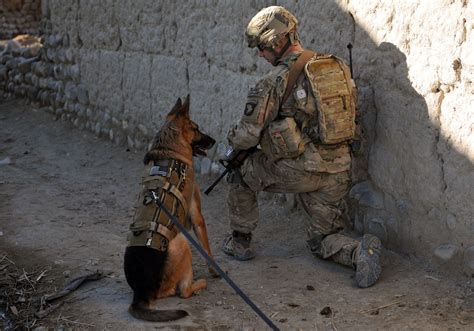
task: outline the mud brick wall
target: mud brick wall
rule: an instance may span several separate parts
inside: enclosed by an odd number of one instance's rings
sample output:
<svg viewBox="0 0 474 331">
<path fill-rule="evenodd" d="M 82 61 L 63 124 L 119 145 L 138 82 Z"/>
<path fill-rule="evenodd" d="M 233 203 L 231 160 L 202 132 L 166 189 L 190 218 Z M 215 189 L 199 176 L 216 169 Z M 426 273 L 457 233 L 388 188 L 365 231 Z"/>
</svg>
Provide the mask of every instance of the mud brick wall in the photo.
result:
<svg viewBox="0 0 474 331">
<path fill-rule="evenodd" d="M 19 34 L 30 34 L 35 35 L 39 33 L 39 24 L 41 16 L 41 0 L 2 0 L 0 3 L 0 39 L 10 39 Z"/>
<path fill-rule="evenodd" d="M 44 47 L 39 60 L 34 66 L 32 80 L 38 89 L 39 106 L 76 125 L 131 148 L 145 149 L 154 133 L 178 96 L 191 95 L 191 111 L 200 126 L 223 143 L 228 129 L 242 114 L 248 88 L 271 67 L 245 46 L 243 31 L 250 18 L 263 6 L 282 4 L 295 13 L 301 23 L 300 33 L 304 45 L 319 52 L 332 53 L 348 60 L 347 43 L 353 43 L 354 76 L 359 87 L 359 105 L 365 137 L 363 153 L 356 158 L 354 173 L 355 185 L 350 194 L 355 207 L 354 224 L 356 230 L 376 233 L 387 247 L 409 255 L 423 263 L 459 274 L 474 275 L 474 132 L 473 110 L 474 106 L 474 0 L 403 1 L 357 0 L 277 1 L 177 1 L 42 0 L 43 19 L 42 23 Z M 201 164 L 204 174 L 213 166 L 209 158 Z"/>
</svg>

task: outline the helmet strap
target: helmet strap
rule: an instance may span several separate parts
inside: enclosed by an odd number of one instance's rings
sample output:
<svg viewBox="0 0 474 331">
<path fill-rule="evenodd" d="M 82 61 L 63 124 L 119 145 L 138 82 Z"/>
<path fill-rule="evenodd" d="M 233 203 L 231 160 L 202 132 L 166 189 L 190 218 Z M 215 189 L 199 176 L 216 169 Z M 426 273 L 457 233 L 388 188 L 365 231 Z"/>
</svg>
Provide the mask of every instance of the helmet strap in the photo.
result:
<svg viewBox="0 0 474 331">
<path fill-rule="evenodd" d="M 275 57 L 275 61 L 279 61 L 283 55 L 288 49 L 292 44 L 292 43 L 288 35 L 285 36 L 285 37 L 287 41 L 283 48 L 277 53 L 272 49 L 273 54 L 274 52 Z"/>
</svg>

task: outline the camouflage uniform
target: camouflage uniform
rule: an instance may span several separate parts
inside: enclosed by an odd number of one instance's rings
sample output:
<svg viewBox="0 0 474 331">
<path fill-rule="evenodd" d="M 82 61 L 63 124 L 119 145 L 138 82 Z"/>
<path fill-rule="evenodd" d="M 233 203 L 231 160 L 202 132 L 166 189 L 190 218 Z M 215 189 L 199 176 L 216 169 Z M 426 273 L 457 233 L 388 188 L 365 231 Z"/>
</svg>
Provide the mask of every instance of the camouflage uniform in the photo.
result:
<svg viewBox="0 0 474 331">
<path fill-rule="evenodd" d="M 245 150 L 260 144 L 261 149 L 249 156 L 240 169 L 243 181 L 231 183 L 228 200 L 231 226 L 232 230 L 244 233 L 250 233 L 256 228 L 259 216 L 258 212 L 257 195 L 259 191 L 295 193 L 298 200 L 307 214 L 307 242 L 310 249 L 316 256 L 325 259 L 330 258 L 343 265 L 354 266 L 353 253 L 359 242 L 339 233 L 346 227 L 344 215 L 345 209 L 344 198 L 350 188 L 351 182 L 350 178 L 351 158 L 349 146 L 346 142 L 335 145 L 326 145 L 308 142 L 303 153 L 297 157 L 276 159 L 270 142 L 265 138 L 270 122 L 286 117 L 293 117 L 300 128 L 314 111 L 315 102 L 309 90 L 305 75 L 300 75 L 291 94 L 284 104 L 279 107 L 287 85 L 289 69 L 300 54 L 291 54 L 287 58 L 280 60 L 277 66 L 251 89 L 249 93 L 244 114 L 238 124 L 229 131 L 228 140 L 235 149 Z"/>
</svg>

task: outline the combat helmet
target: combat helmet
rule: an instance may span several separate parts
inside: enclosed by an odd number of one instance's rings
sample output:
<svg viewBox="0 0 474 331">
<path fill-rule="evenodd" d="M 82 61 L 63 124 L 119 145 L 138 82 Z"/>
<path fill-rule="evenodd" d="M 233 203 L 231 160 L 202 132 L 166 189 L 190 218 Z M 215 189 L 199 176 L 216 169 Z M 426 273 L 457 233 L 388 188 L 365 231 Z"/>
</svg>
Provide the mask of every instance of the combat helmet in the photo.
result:
<svg viewBox="0 0 474 331">
<path fill-rule="evenodd" d="M 299 40 L 296 30 L 298 22 L 294 15 L 283 7 L 279 6 L 271 6 L 261 10 L 252 18 L 247 27 L 245 34 L 248 45 L 248 47 L 253 48 L 259 46 L 268 48 L 272 48 L 277 45 L 280 40 L 288 34 L 290 35 L 290 42 L 293 44 L 295 40 Z"/>
</svg>

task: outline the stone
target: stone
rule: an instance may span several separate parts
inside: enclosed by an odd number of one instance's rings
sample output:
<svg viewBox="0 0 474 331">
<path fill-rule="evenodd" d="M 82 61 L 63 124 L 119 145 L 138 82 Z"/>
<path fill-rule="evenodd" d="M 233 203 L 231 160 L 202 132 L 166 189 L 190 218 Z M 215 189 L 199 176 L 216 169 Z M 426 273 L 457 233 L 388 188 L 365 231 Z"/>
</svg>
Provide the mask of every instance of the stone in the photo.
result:
<svg viewBox="0 0 474 331">
<path fill-rule="evenodd" d="M 38 59 L 35 57 L 27 59 L 23 58 L 23 60 L 18 63 L 18 69 L 21 73 L 25 74 L 31 71 L 31 69 L 32 63 L 36 62 Z"/>
<path fill-rule="evenodd" d="M 364 181 L 353 186 L 349 193 L 350 197 L 358 201 L 360 205 L 377 209 L 382 209 L 384 206 L 383 198 L 382 194 L 373 188 L 372 184 L 368 181 Z"/>
<path fill-rule="evenodd" d="M 77 98 L 77 85 L 70 81 L 68 81 L 65 86 L 65 93 L 67 100 L 71 101 L 75 101 Z"/>
<path fill-rule="evenodd" d="M 193 157 L 193 166 L 195 173 L 200 174 L 201 172 L 201 159 L 197 157 Z"/>
<path fill-rule="evenodd" d="M 62 63 L 66 62 L 66 59 L 65 50 L 62 48 L 58 50 L 57 53 L 58 62 Z"/>
<path fill-rule="evenodd" d="M 62 46 L 65 47 L 69 47 L 70 45 L 70 38 L 68 34 L 66 32 L 64 35 L 63 33 L 62 40 Z"/>
<path fill-rule="evenodd" d="M 78 104 L 77 102 L 76 107 L 77 116 L 81 117 L 85 117 L 86 115 L 86 107 L 83 105 L 79 103 Z"/>
<path fill-rule="evenodd" d="M 139 124 L 138 127 L 139 131 L 145 136 L 149 135 L 148 134 L 148 130 L 143 124 Z"/>
<path fill-rule="evenodd" d="M 132 137 L 128 136 L 127 137 L 127 145 L 129 149 L 133 149 L 134 147 L 134 139 Z"/>
<path fill-rule="evenodd" d="M 111 122 L 112 120 L 112 125 L 114 125 L 116 127 L 121 127 L 122 125 L 121 126 L 121 121 L 115 117 L 112 117 Z"/>
<path fill-rule="evenodd" d="M 103 121 L 104 123 L 108 123 L 111 122 L 111 118 L 110 114 L 109 114 L 106 112 L 104 112 L 103 115 Z"/>
<path fill-rule="evenodd" d="M 8 75 L 8 68 L 4 65 L 0 65 L 0 77 L 2 80 L 6 80 L 8 76 L 7 73 Z"/>
<path fill-rule="evenodd" d="M 377 218 L 372 218 L 368 220 L 367 225 L 367 232 L 376 236 L 380 239 L 383 244 L 386 244 L 388 240 L 388 236 L 385 222 L 381 219 Z"/>
<path fill-rule="evenodd" d="M 206 175 L 210 174 L 211 169 L 211 165 L 212 161 L 208 158 L 207 157 L 203 157 L 201 161 L 201 165 L 200 174 L 202 175 Z"/>
<path fill-rule="evenodd" d="M 80 70 L 79 65 L 75 64 L 71 66 L 70 65 L 69 72 L 69 77 L 73 80 L 74 80 L 78 81 L 80 77 Z"/>
<path fill-rule="evenodd" d="M 65 62 L 68 63 L 73 63 L 74 61 L 74 54 L 72 50 L 73 49 L 68 48 L 67 50 L 66 48 L 65 55 Z"/>
<path fill-rule="evenodd" d="M 227 148 L 226 144 L 225 144 L 221 142 L 217 144 L 216 152 L 215 155 L 215 159 L 223 159 L 225 157 L 225 153 Z"/>
<path fill-rule="evenodd" d="M 63 80 L 64 78 L 64 73 L 63 69 L 61 65 L 55 64 L 57 65 L 54 65 L 50 66 L 51 70 L 52 76 L 53 77 L 58 80 Z M 48 75 L 44 75 L 45 77 Z"/>
<path fill-rule="evenodd" d="M 211 167 L 211 173 L 215 174 L 219 174 L 222 173 L 223 169 L 222 171 L 222 166 L 217 162 L 212 162 Z"/>
<path fill-rule="evenodd" d="M 92 118 L 93 114 L 93 112 L 92 108 L 88 107 L 86 111 L 86 115 L 88 118 Z"/>
<path fill-rule="evenodd" d="M 101 131 L 101 126 L 100 122 L 97 122 L 94 127 L 94 133 L 98 136 L 100 135 Z"/>
<path fill-rule="evenodd" d="M 145 145 L 143 141 L 141 139 L 137 138 L 135 138 L 134 141 L 134 148 L 137 150 L 141 150 L 143 149 Z"/>
<path fill-rule="evenodd" d="M 447 218 L 446 219 L 446 224 L 449 230 L 453 231 L 456 227 L 456 217 L 452 214 L 448 214 Z"/>
<path fill-rule="evenodd" d="M 8 69 L 12 69 L 16 68 L 18 64 L 24 60 L 25 60 L 24 58 L 20 57 L 16 57 L 11 59 L 6 62 L 6 66 Z"/>
<path fill-rule="evenodd" d="M 123 120 L 121 124 L 123 130 L 127 131 L 129 127 L 128 122 L 128 121 Z"/>
<path fill-rule="evenodd" d="M 84 84 L 83 85 L 82 83 L 77 86 L 77 97 L 80 103 L 86 105 L 89 103 L 88 92 Z"/>
<path fill-rule="evenodd" d="M 466 248 L 463 255 L 463 259 L 464 269 L 468 276 L 473 277 L 474 275 L 474 246 L 471 246 Z"/>
<path fill-rule="evenodd" d="M 438 246 L 434 251 L 434 255 L 440 259 L 444 261 L 448 261 L 454 257 L 458 250 L 458 246 L 453 244 L 445 244 Z"/>
</svg>

